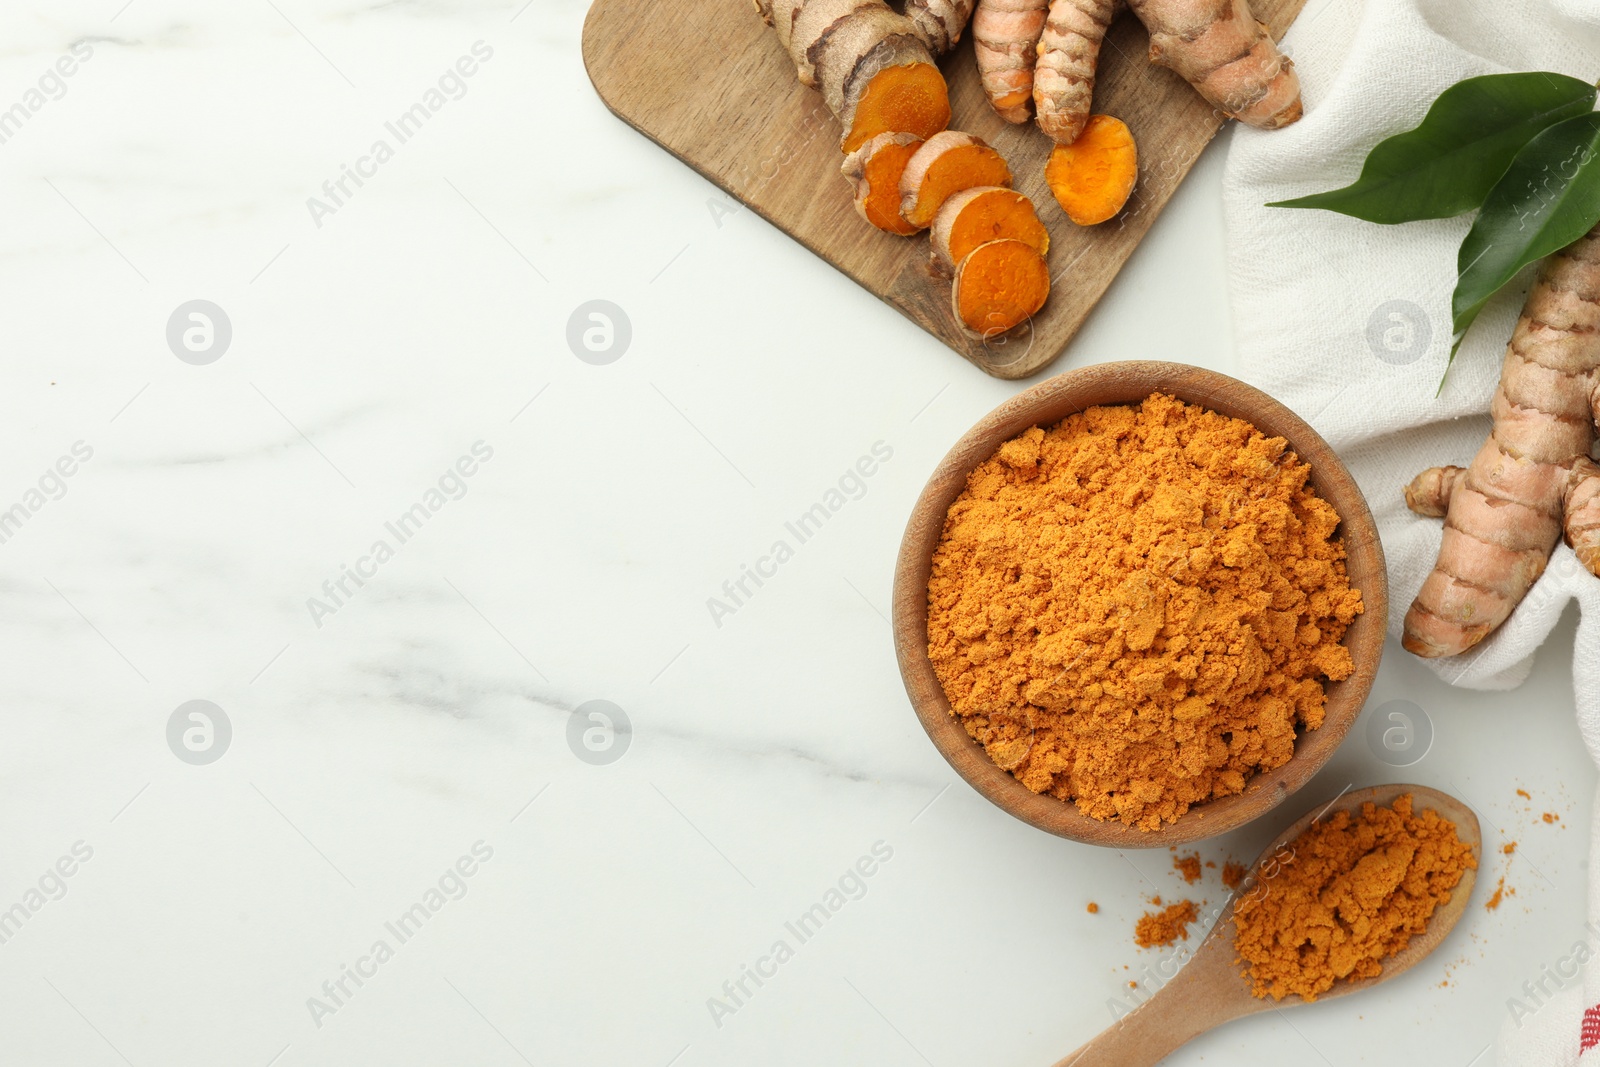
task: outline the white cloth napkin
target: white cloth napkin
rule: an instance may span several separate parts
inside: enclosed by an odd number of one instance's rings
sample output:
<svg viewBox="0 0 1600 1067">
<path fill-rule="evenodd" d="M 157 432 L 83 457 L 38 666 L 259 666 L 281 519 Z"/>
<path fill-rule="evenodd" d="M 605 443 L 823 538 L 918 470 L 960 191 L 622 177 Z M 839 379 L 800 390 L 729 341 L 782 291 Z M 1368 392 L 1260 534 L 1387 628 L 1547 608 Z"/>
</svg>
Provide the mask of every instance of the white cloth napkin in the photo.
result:
<svg viewBox="0 0 1600 1067">
<path fill-rule="evenodd" d="M 1441 397 L 1434 397 L 1450 342 L 1450 305 L 1458 246 L 1471 220 L 1460 218 L 1384 227 L 1327 212 L 1265 208 L 1264 203 L 1345 185 L 1356 178 L 1366 154 L 1380 139 L 1416 126 L 1440 91 L 1465 77 L 1515 70 L 1554 70 L 1591 82 L 1600 76 L 1600 0 L 1311 0 L 1284 42 L 1302 78 L 1306 117 L 1288 129 L 1266 132 L 1238 128 L 1232 135 L 1224 185 L 1230 294 L 1243 377 L 1279 398 L 1311 422 L 1346 459 L 1377 518 L 1391 577 L 1390 632 L 1398 636 L 1404 612 L 1434 563 L 1441 536 L 1440 522 L 1414 516 L 1403 506 L 1402 487 L 1424 467 L 1469 461 L 1489 431 L 1488 402 L 1533 270 L 1506 288 L 1482 313 L 1460 352 Z M 1527 677 L 1535 649 L 1548 636 L 1570 598 L 1582 604 L 1574 671 L 1580 731 L 1600 763 L 1600 585 L 1561 544 L 1549 568 L 1506 625 L 1473 651 L 1428 665 L 1452 684 L 1481 689 L 1513 688 Z M 1502 1031 L 1500 1064 L 1577 1064 L 1580 1028 L 1589 1023 L 1586 1041 L 1600 1040 L 1600 961 L 1586 966 L 1584 995 Z M 1591 840 L 1589 920 L 1600 921 L 1600 852 Z M 1600 1066 L 1600 1049 L 1584 1048 L 1582 1063 Z"/>
</svg>

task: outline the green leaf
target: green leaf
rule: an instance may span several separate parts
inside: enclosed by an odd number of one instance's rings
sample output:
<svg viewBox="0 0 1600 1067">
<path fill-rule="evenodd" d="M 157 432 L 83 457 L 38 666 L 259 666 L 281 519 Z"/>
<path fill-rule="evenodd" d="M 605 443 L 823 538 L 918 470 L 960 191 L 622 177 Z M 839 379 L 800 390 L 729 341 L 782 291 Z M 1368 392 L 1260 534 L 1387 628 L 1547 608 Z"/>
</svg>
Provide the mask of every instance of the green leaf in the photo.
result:
<svg viewBox="0 0 1600 1067">
<path fill-rule="evenodd" d="M 1591 113 L 1554 125 L 1529 141 L 1488 195 L 1479 214 L 1462 243 L 1458 256 L 1458 280 L 1452 299 L 1453 329 L 1459 340 L 1488 300 L 1524 267 L 1576 241 L 1600 221 L 1600 113 Z"/>
<path fill-rule="evenodd" d="M 1452 85 L 1439 96 L 1419 126 L 1378 143 L 1368 155 L 1359 179 L 1349 187 L 1266 205 L 1275 207 L 1320 208 L 1383 224 L 1453 216 L 1479 206 L 1524 144 L 1547 127 L 1591 111 L 1596 100 L 1596 86 L 1550 71 L 1477 76 Z"/>
</svg>

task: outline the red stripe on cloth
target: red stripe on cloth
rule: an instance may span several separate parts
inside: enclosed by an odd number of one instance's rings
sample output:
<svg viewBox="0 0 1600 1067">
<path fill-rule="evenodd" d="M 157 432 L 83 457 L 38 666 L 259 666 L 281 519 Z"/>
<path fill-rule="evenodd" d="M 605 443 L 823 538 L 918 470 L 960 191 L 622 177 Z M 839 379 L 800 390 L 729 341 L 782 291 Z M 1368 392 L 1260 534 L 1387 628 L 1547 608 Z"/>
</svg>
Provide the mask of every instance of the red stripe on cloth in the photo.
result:
<svg viewBox="0 0 1600 1067">
<path fill-rule="evenodd" d="M 1580 1048 L 1580 1055 L 1592 1048 L 1600 1044 L 1600 1004 L 1588 1009 L 1584 1014 L 1582 1020 Z"/>
</svg>

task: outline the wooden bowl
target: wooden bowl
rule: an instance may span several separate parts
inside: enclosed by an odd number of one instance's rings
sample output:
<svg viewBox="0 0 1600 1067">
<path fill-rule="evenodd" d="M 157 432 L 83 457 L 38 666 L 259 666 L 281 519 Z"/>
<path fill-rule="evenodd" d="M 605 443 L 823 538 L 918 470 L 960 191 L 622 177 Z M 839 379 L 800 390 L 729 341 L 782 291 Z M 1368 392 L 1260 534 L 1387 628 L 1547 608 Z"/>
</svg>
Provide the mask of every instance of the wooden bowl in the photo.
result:
<svg viewBox="0 0 1600 1067">
<path fill-rule="evenodd" d="M 913 707 L 935 747 L 971 786 L 1005 811 L 1034 826 L 1069 839 L 1112 847 L 1163 847 L 1196 841 L 1235 829 L 1275 807 L 1306 782 L 1327 762 L 1358 716 L 1375 677 L 1382 654 L 1388 612 L 1385 562 L 1374 521 L 1362 494 L 1338 456 L 1308 424 L 1270 396 L 1236 379 L 1201 368 L 1159 361 L 1127 361 L 1069 371 L 1018 394 L 991 412 L 958 441 L 934 471 L 910 516 L 898 557 L 893 594 L 893 625 L 898 663 Z M 1008 440 L 1034 425 L 1048 427 L 1090 406 L 1138 402 L 1159 391 L 1221 414 L 1246 420 L 1268 435 L 1282 437 L 1311 469 L 1311 485 L 1340 515 L 1350 584 L 1362 592 L 1364 608 L 1342 640 L 1353 656 L 1354 673 L 1342 682 L 1326 683 L 1325 723 L 1317 730 L 1299 732 L 1292 757 L 1284 766 L 1252 776 L 1242 794 L 1206 801 L 1158 830 L 1142 831 L 1119 822 L 1102 822 L 1082 814 L 1072 802 L 1032 792 L 994 762 L 954 715 L 927 652 L 927 584 L 949 507 L 965 488 L 968 474 Z"/>
</svg>

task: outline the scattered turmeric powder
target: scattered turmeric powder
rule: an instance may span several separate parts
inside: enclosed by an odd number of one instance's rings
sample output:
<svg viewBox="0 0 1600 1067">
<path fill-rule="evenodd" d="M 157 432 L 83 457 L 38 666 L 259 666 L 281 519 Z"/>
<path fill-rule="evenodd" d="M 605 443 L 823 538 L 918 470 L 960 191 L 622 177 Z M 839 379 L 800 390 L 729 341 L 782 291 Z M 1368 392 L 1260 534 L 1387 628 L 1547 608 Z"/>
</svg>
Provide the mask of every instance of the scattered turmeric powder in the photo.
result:
<svg viewBox="0 0 1600 1067">
<path fill-rule="evenodd" d="M 1224 865 L 1221 877 L 1225 887 L 1231 890 L 1237 889 L 1248 872 L 1248 868 L 1241 864 L 1229 860 Z"/>
<path fill-rule="evenodd" d="M 1498 879 L 1495 891 L 1485 903 L 1485 910 L 1494 911 L 1499 907 L 1505 895 L 1515 895 L 1514 888 L 1508 890 L 1505 884 L 1505 879 L 1503 875 Z"/>
<path fill-rule="evenodd" d="M 1413 935 L 1422 933 L 1437 907 L 1447 902 L 1466 871 L 1478 867 L 1472 849 L 1458 838 L 1455 825 L 1431 809 L 1414 814 L 1411 794 L 1402 794 L 1388 808 L 1366 803 L 1356 817 L 1344 810 L 1310 826 L 1289 845 L 1295 861 L 1278 866 L 1274 877 L 1258 880 L 1263 892 L 1247 894 L 1234 906 L 1235 948 L 1256 997 L 1279 999 L 1294 993 L 1311 1002 L 1337 980 L 1370 978 L 1382 973 L 1382 960 L 1404 949 Z"/>
<path fill-rule="evenodd" d="M 1087 912 L 1090 914 L 1096 914 L 1100 911 L 1099 906 L 1096 902 L 1090 901 L 1087 906 Z"/>
<path fill-rule="evenodd" d="M 1175 856 L 1173 860 L 1173 866 L 1184 879 L 1186 883 L 1192 884 L 1200 880 L 1202 874 L 1200 858 L 1198 854 L 1190 854 L 1181 856 Z"/>
<path fill-rule="evenodd" d="M 1158 912 L 1147 912 L 1136 922 L 1135 941 L 1140 948 L 1160 947 L 1172 944 L 1181 939 L 1188 940 L 1188 926 L 1197 919 L 1197 909 L 1195 903 L 1189 900 L 1181 900 L 1166 907 Z M 1156 896 L 1150 903 L 1160 907 L 1160 898 Z"/>
<path fill-rule="evenodd" d="M 1525 790 L 1519 787 L 1516 791 L 1517 795 L 1525 799 L 1531 799 L 1531 795 Z"/>
<path fill-rule="evenodd" d="M 1541 815 L 1542 821 L 1546 824 L 1552 824 L 1559 821 L 1559 815 L 1552 812 L 1546 812 Z"/>
<path fill-rule="evenodd" d="M 1502 846 L 1502 852 L 1506 855 L 1512 855 L 1516 851 L 1517 845 L 1517 841 L 1509 841 Z"/>
<path fill-rule="evenodd" d="M 1032 790 L 1075 802 L 1084 814 L 1152 830 L 1175 820 L 1196 803 L 1241 792 L 1251 774 L 1289 761 L 1298 728 L 1315 729 L 1323 722 L 1323 678 L 1342 679 L 1354 670 L 1341 636 L 1362 605 L 1360 592 L 1349 587 L 1337 513 L 1307 485 L 1309 471 L 1279 438 L 1268 438 L 1251 425 L 1157 394 L 1136 405 L 1093 407 L 1047 429 L 1035 426 L 1008 442 L 975 470 L 948 512 L 929 581 L 928 653 L 955 714 L 995 761 Z"/>
</svg>

